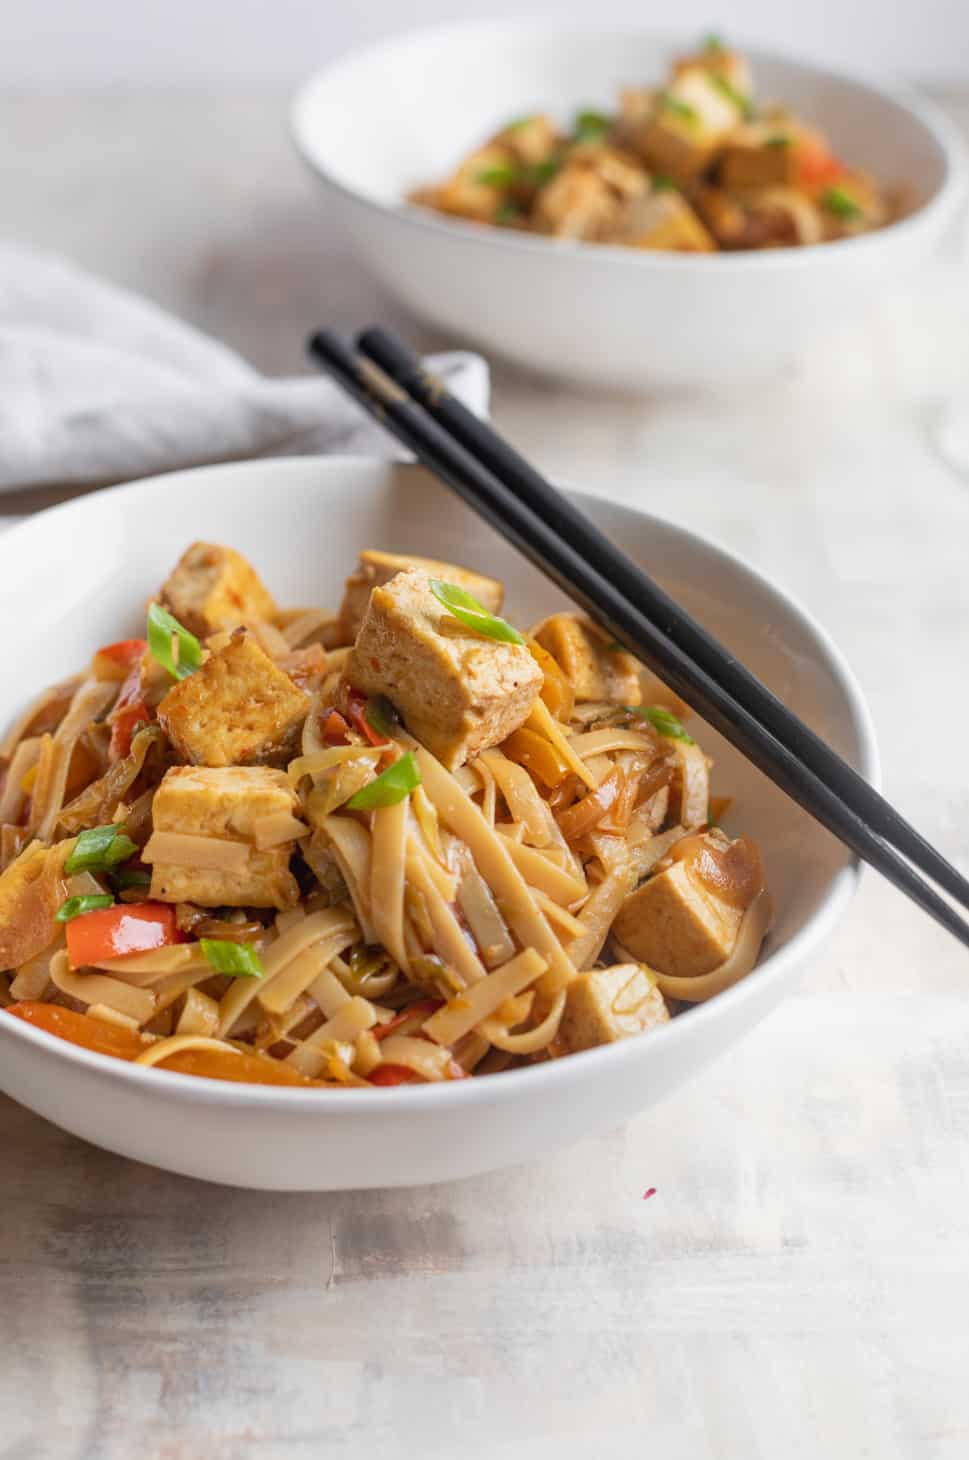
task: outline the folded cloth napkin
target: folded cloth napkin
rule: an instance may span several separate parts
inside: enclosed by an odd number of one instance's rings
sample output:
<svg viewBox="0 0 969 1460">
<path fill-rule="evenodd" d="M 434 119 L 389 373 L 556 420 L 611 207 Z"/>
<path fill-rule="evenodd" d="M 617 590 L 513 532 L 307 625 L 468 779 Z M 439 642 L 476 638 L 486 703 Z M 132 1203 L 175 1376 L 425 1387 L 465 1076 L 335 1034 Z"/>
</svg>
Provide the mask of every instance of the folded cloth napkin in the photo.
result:
<svg viewBox="0 0 969 1460">
<path fill-rule="evenodd" d="M 341 452 L 393 456 L 397 445 L 323 377 L 267 379 L 229 350 L 146 301 L 87 274 L 66 260 L 5 245 L 0 246 L 0 491 L 30 487 L 108 484 L 180 467 L 255 456 Z M 474 354 L 452 353 L 429 358 L 429 363 L 472 410 L 484 414 L 488 405 L 489 380 L 486 364 Z"/>
</svg>

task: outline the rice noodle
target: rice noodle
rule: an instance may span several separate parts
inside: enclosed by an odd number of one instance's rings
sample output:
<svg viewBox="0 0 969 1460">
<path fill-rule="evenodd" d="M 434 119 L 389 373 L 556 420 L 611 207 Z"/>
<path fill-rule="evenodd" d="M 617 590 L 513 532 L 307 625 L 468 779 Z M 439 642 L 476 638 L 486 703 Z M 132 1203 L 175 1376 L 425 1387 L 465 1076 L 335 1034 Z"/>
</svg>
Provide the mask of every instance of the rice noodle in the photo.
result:
<svg viewBox="0 0 969 1460">
<path fill-rule="evenodd" d="M 588 930 L 570 945 L 570 955 L 576 967 L 581 970 L 589 969 L 598 958 L 609 931 L 623 901 L 635 885 L 635 870 L 628 855 L 610 870 L 604 879 L 592 892 L 582 908 L 582 919 Z"/>
<path fill-rule="evenodd" d="M 311 828 L 288 812 L 282 811 L 263 816 L 253 821 L 252 832 L 255 847 L 261 852 L 310 835 Z"/>
<path fill-rule="evenodd" d="M 567 737 L 560 723 L 552 714 L 543 700 L 539 697 L 534 702 L 525 725 L 548 739 L 582 782 L 591 789 L 595 789 L 596 783 L 588 768 Z"/>
<path fill-rule="evenodd" d="M 492 969 L 507 961 L 514 955 L 515 946 L 489 886 L 476 867 L 470 854 L 461 843 L 462 854 L 462 873 L 457 896 L 461 911 L 474 937 L 483 963 L 487 968 Z"/>
<path fill-rule="evenodd" d="M 305 775 L 316 776 L 345 762 L 361 758 L 375 767 L 382 753 L 374 747 L 367 745 L 343 745 L 328 747 L 294 759 L 287 765 L 287 775 L 292 782 L 296 783 Z"/>
<path fill-rule="evenodd" d="M 403 1066 L 413 1071 L 432 1083 L 445 1079 L 451 1062 L 450 1050 L 440 1048 L 425 1040 L 405 1035 L 392 1035 L 382 1042 L 381 1048 L 382 1062 Z"/>
<path fill-rule="evenodd" d="M 205 957 L 200 944 L 196 942 L 183 943 L 109 959 L 103 959 L 92 965 L 107 972 L 133 987 L 148 987 L 173 974 L 186 972 L 196 969 L 207 969 L 210 976 L 214 972 Z"/>
<path fill-rule="evenodd" d="M 588 932 L 588 925 L 574 916 L 568 909 L 562 906 L 540 889 L 533 887 L 532 894 L 539 906 L 550 922 L 559 926 L 571 937 L 578 937 Z"/>
<path fill-rule="evenodd" d="M 372 814 L 371 831 L 370 909 L 377 941 L 384 946 L 401 968 L 406 971 L 408 962 L 404 939 L 404 901 L 406 853 L 410 815 L 407 797 L 395 804 L 377 809 Z"/>
<path fill-rule="evenodd" d="M 302 645 L 314 635 L 318 636 L 316 641 L 325 643 L 325 638 L 321 636 L 321 631 L 334 628 L 338 621 L 336 617 L 319 608 L 312 608 L 299 611 L 282 626 L 281 630 L 283 638 L 291 649 Z"/>
<path fill-rule="evenodd" d="M 423 897 L 434 938 L 434 950 L 450 969 L 457 974 L 464 984 L 471 984 L 486 978 L 486 970 L 467 940 L 459 923 L 429 873 L 428 865 L 415 839 L 411 837 L 408 843 L 406 862 L 407 881 Z"/>
<path fill-rule="evenodd" d="M 6 773 L 6 777 L 0 797 L 0 823 L 12 824 L 17 821 L 26 799 L 26 793 L 23 788 L 23 781 L 27 774 L 37 765 L 42 741 L 41 737 L 31 737 L 20 742 L 13 753 Z"/>
<path fill-rule="evenodd" d="M 82 676 L 78 675 L 46 689 L 28 704 L 27 708 L 14 722 L 7 734 L 0 743 L 0 760 L 10 760 L 17 746 L 26 733 L 41 716 L 41 712 L 46 708 L 63 704 L 65 714 L 75 694 L 77 687 L 82 681 Z M 39 732 L 35 729 L 35 736 L 39 737 Z"/>
<path fill-rule="evenodd" d="M 541 890 L 563 906 L 569 906 L 585 895 L 588 890 L 586 882 L 579 880 L 545 853 L 536 849 L 526 847 L 512 837 L 503 835 L 500 825 L 496 830 L 513 863 L 529 886 Z"/>
<path fill-rule="evenodd" d="M 479 759 L 487 766 L 503 796 L 513 818 L 524 825 L 529 838 L 536 846 L 544 846 L 550 841 L 546 804 L 541 798 L 531 777 L 524 768 L 511 761 L 498 750 L 493 749 L 483 752 Z"/>
<path fill-rule="evenodd" d="M 195 988 L 190 988 L 186 991 L 185 1003 L 176 1028 L 176 1034 L 210 1037 L 215 1035 L 219 1020 L 219 1006 L 215 1000 Z"/>
<path fill-rule="evenodd" d="M 606 754 L 622 750 L 656 753 L 656 740 L 645 733 L 640 733 L 619 727 L 607 727 L 572 736 L 570 740 L 571 747 L 575 753 L 584 757 Z"/>
<path fill-rule="evenodd" d="M 351 1000 L 351 996 L 331 968 L 324 968 L 308 987 L 307 991 L 316 1002 L 325 1018 L 331 1018 L 340 1008 Z"/>
<path fill-rule="evenodd" d="M 251 849 L 248 843 L 179 832 L 155 831 L 142 852 L 142 860 L 150 865 L 155 862 L 202 869 L 216 869 L 228 872 L 243 872 L 249 864 Z"/>
<path fill-rule="evenodd" d="M 44 737 L 39 757 L 31 801 L 30 826 L 43 841 L 50 841 L 63 804 L 69 770 L 76 743 L 82 733 L 117 695 L 117 684 L 88 679 L 79 686 L 63 719 L 51 739 Z"/>
<path fill-rule="evenodd" d="M 523 946 L 532 948 L 547 961 L 552 978 L 565 984 L 575 976 L 575 967 L 530 894 L 527 884 L 512 858 L 512 846 L 492 830 L 473 801 L 462 792 L 441 764 L 422 746 L 416 752 L 425 787 L 443 820 L 467 844 L 479 870 L 486 879 L 511 930 Z"/>
<path fill-rule="evenodd" d="M 506 1052 L 517 1055 L 533 1054 L 547 1046 L 557 1035 L 565 1009 L 567 991 L 562 988 L 556 996 L 549 1011 L 541 1023 L 531 1029 L 516 1034 L 490 1020 L 482 1022 L 481 1031 L 492 1045 Z"/>
<path fill-rule="evenodd" d="M 304 992 L 333 957 L 358 939 L 358 929 L 346 908 L 331 908 L 311 914 L 272 943 L 263 957 L 264 976 L 254 991 L 262 1007 L 269 1013 L 281 1014 L 298 995 Z M 224 1012 L 226 1004 L 244 1006 L 248 1001 L 231 989 L 223 1001 Z"/>
<path fill-rule="evenodd" d="M 505 999 L 520 992 L 544 973 L 549 965 L 533 948 L 527 948 L 513 959 L 449 1001 L 424 1023 L 423 1032 L 438 1044 L 449 1045 L 469 1032 L 495 1011 Z"/>
<path fill-rule="evenodd" d="M 150 1018 L 155 1009 L 156 1002 L 154 994 L 148 990 L 136 987 L 99 973 L 75 973 L 69 969 L 66 950 L 61 950 L 51 959 L 50 972 L 51 980 L 59 990 L 87 1005 L 104 1004 L 134 1018 L 140 1025 Z"/>
<path fill-rule="evenodd" d="M 165 738 L 160 726 L 154 723 L 138 730 L 132 738 L 129 754 L 111 766 L 103 776 L 92 782 L 61 810 L 56 828 L 63 834 L 75 834 L 86 827 L 105 823 L 112 819 L 121 800 L 142 772 L 148 756 L 153 749 L 163 749 Z"/>
<path fill-rule="evenodd" d="M 324 818 L 320 830 L 315 835 L 324 834 L 333 853 L 349 892 L 364 939 L 368 943 L 376 942 L 376 933 L 372 918 L 369 892 L 372 854 L 370 832 L 352 817 L 331 815 Z"/>
<path fill-rule="evenodd" d="M 290 652 L 291 646 L 283 633 L 273 625 L 263 620 L 254 620 L 247 624 L 247 627 L 261 647 L 270 657 L 275 658 L 285 656 Z"/>
<path fill-rule="evenodd" d="M 135 1057 L 134 1063 L 145 1066 L 153 1066 L 161 1063 L 176 1054 L 188 1051 L 215 1051 L 224 1053 L 239 1054 L 239 1050 L 234 1046 L 216 1038 L 185 1034 L 176 1034 L 151 1044 Z"/>
<path fill-rule="evenodd" d="M 88 1015 L 103 1022 L 131 1030 L 138 1030 L 140 1026 L 139 1021 L 130 1015 L 124 1014 L 106 1004 L 98 1004 L 90 1005 L 87 1011 Z"/>
</svg>

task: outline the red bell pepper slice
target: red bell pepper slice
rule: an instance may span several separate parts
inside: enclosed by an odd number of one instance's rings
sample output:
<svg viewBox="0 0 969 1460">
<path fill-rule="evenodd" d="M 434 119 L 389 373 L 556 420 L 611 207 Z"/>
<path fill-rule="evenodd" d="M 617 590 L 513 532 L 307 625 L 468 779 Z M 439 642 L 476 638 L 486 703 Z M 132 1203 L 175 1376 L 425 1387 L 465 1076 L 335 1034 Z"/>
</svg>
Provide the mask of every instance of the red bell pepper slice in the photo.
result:
<svg viewBox="0 0 969 1460">
<path fill-rule="evenodd" d="M 70 967 L 77 968 L 133 953 L 148 951 L 181 942 L 183 937 L 177 927 L 174 905 L 156 902 L 124 903 L 82 914 L 66 923 L 65 930 Z"/>
</svg>

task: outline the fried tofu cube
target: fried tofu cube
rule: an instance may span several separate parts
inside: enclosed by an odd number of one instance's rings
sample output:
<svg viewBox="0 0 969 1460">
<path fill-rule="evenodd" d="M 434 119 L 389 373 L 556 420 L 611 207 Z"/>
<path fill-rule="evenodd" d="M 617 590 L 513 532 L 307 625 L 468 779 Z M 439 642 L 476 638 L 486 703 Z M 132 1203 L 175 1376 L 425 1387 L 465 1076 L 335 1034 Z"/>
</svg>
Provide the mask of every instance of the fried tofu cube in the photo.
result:
<svg viewBox="0 0 969 1460">
<path fill-rule="evenodd" d="M 690 855 L 674 861 L 651 877 L 626 898 L 613 925 L 613 934 L 624 949 L 660 973 L 689 978 L 711 972 L 731 956 L 744 912 L 762 885 L 762 871 L 754 845 L 743 840 L 733 843 L 722 833 L 716 830 L 689 837 Z M 716 882 L 702 876 L 704 855 L 713 860 L 726 878 L 735 877 L 729 898 L 718 894 Z"/>
<path fill-rule="evenodd" d="M 511 148 L 493 141 L 468 155 L 450 178 L 430 195 L 415 195 L 413 200 L 428 202 L 441 211 L 482 222 L 490 222 L 504 202 L 516 179 L 518 168 L 517 160 Z"/>
<path fill-rule="evenodd" d="M 254 844 L 257 824 L 267 818 L 298 815 L 298 800 L 284 772 L 264 767 L 195 768 L 178 766 L 167 771 L 152 802 L 153 836 L 142 855 L 152 867 L 150 898 L 167 902 L 189 901 L 205 907 L 232 906 L 274 907 L 282 910 L 298 902 L 299 888 L 289 869 L 293 840 L 259 851 Z M 156 854 L 163 850 L 167 832 L 188 838 L 182 850 L 167 860 Z M 229 853 L 218 866 L 219 853 L 225 848 L 198 846 L 200 838 L 243 847 L 246 855 Z"/>
<path fill-rule="evenodd" d="M 716 252 L 717 243 L 692 207 L 678 191 L 669 190 L 654 193 L 631 204 L 624 213 L 616 240 L 625 246 L 651 250 L 689 252 Z"/>
<path fill-rule="evenodd" d="M 636 963 L 626 963 L 582 973 L 568 986 L 565 1010 L 560 1028 L 560 1036 L 570 1051 L 577 1052 L 640 1034 L 671 1018 L 662 994 L 648 970 Z"/>
<path fill-rule="evenodd" d="M 500 614 L 504 597 L 504 586 L 499 581 L 456 565 L 414 555 L 393 554 L 376 550 L 365 550 L 360 553 L 358 568 L 346 581 L 344 596 L 339 615 L 340 644 L 352 644 L 362 623 L 373 589 L 386 583 L 398 573 L 411 567 L 421 568 L 428 576 L 453 583 L 467 590 L 491 613 Z"/>
<path fill-rule="evenodd" d="M 554 121 L 546 114 L 537 114 L 514 121 L 497 134 L 493 141 L 509 150 L 520 165 L 534 167 L 551 157 L 558 143 L 558 134 Z"/>
<path fill-rule="evenodd" d="M 795 186 L 799 177 L 799 151 L 789 128 L 781 128 L 768 123 L 756 122 L 737 129 L 726 144 L 719 166 L 719 174 L 722 185 L 727 189 L 740 190 L 777 186 Z"/>
<path fill-rule="evenodd" d="M 621 198 L 598 172 L 580 162 L 568 163 L 540 190 L 535 206 L 534 223 L 539 232 L 558 237 L 585 240 L 601 240 L 610 235 L 621 213 L 623 203 Z"/>
<path fill-rule="evenodd" d="M 523 724 L 543 684 L 542 672 L 525 645 L 483 638 L 454 618 L 432 592 L 427 573 L 411 567 L 372 592 L 366 614 L 344 672 L 345 687 L 386 696 L 398 710 L 410 732 L 451 770 L 481 751 L 499 743 Z"/>
<path fill-rule="evenodd" d="M 638 705 L 642 697 L 637 660 L 617 646 L 612 648 L 608 636 L 588 619 L 572 613 L 560 613 L 545 620 L 533 631 L 533 637 L 556 661 L 572 685 L 577 703 L 606 700 L 627 705 Z"/>
<path fill-rule="evenodd" d="M 704 66 L 687 66 L 682 69 L 661 97 L 654 115 L 642 130 L 639 140 L 639 149 L 649 165 L 657 171 L 682 181 L 696 177 L 710 166 L 731 134 L 742 121 L 744 108 L 741 99 L 725 94 Z"/>
<path fill-rule="evenodd" d="M 13 970 L 32 959 L 53 943 L 58 931 L 54 916 L 65 895 L 63 881 L 63 864 L 73 847 L 75 839 L 67 839 L 46 849 L 39 843 L 30 844 L 0 875 L 0 970 Z"/>
<path fill-rule="evenodd" d="M 294 748 L 295 737 L 309 710 L 309 698 L 243 630 L 237 630 L 226 645 L 210 655 L 198 670 L 170 688 L 158 707 L 158 718 L 180 758 L 192 764 L 218 767 L 241 765 L 267 759 L 271 754 Z"/>
<path fill-rule="evenodd" d="M 699 67 L 722 82 L 749 107 L 754 97 L 754 84 L 752 72 L 748 61 L 742 54 L 718 44 L 707 46 L 701 51 L 677 60 L 674 64 L 674 73 L 678 75 L 695 69 Z"/>
<path fill-rule="evenodd" d="M 188 548 L 161 589 L 160 601 L 183 625 L 200 638 L 255 621 L 270 621 L 277 610 L 272 597 L 248 561 L 232 548 L 198 541 Z"/>
</svg>

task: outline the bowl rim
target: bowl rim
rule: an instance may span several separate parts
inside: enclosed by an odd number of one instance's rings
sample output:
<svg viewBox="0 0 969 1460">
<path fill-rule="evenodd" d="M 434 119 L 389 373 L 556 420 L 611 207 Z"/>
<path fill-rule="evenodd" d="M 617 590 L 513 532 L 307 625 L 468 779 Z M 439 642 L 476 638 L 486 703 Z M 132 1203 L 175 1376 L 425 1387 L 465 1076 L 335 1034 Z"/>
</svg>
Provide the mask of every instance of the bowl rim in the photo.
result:
<svg viewBox="0 0 969 1460">
<path fill-rule="evenodd" d="M 287 111 L 288 131 L 301 158 L 316 177 L 355 207 L 423 234 L 534 257 L 600 261 L 604 267 L 632 266 L 642 272 L 669 269 L 732 273 L 754 267 L 783 272 L 798 271 L 825 259 L 829 268 L 842 259 L 863 257 L 866 252 L 942 224 L 960 202 L 969 184 L 969 148 L 956 127 L 934 103 L 900 80 L 843 70 L 783 52 L 738 44 L 755 62 L 781 63 L 810 75 L 831 79 L 901 108 L 940 149 L 944 170 L 942 180 L 930 197 L 907 214 L 870 233 L 795 248 L 692 254 L 629 249 L 618 245 L 546 238 L 445 216 L 405 201 L 386 203 L 342 180 L 321 161 L 313 145 L 309 118 L 316 95 L 340 72 L 383 55 L 419 47 L 426 42 L 504 33 L 511 37 L 538 33 L 580 37 L 592 30 L 618 37 L 650 37 L 672 47 L 687 44 L 676 30 L 614 21 L 608 27 L 574 18 L 562 23 L 528 17 L 435 24 L 350 50 L 310 74 L 291 97 Z"/>
<path fill-rule="evenodd" d="M 771 983 L 779 982 L 805 960 L 810 951 L 829 935 L 854 896 L 862 868 L 854 856 L 835 872 L 828 890 L 797 934 L 743 979 L 710 1000 L 651 1030 L 649 1041 L 629 1039 L 481 1080 L 469 1079 L 434 1085 L 412 1085 L 390 1089 L 305 1089 L 233 1083 L 168 1071 L 159 1083 L 159 1071 L 84 1049 L 0 1011 L 0 1043 L 5 1036 L 89 1073 L 185 1104 L 323 1114 L 335 1100 L 341 1112 L 408 1111 L 461 1107 L 524 1098 L 543 1089 L 565 1088 L 577 1079 L 595 1079 L 600 1067 L 648 1058 L 647 1051 L 661 1041 L 670 1046 L 689 1037 L 692 1030 L 709 1025 Z M 736 554 L 678 523 L 599 493 L 588 493 L 566 486 L 580 506 L 602 500 L 659 527 L 685 545 L 700 547 L 728 570 L 779 600 L 812 643 L 843 697 L 850 727 L 857 742 L 858 769 L 877 789 L 882 777 L 874 723 L 860 686 L 843 653 L 809 610 L 794 596 Z M 301 476 L 309 470 L 337 475 L 349 468 L 381 466 L 400 471 L 424 471 L 417 463 L 348 455 L 269 458 L 207 465 L 144 477 L 120 486 L 106 487 L 52 507 L 13 526 L 0 537 L 0 558 L 54 518 L 82 516 L 109 498 L 121 509 L 149 488 L 191 494 L 205 478 L 236 478 L 238 485 L 265 492 L 267 474 Z"/>
</svg>

